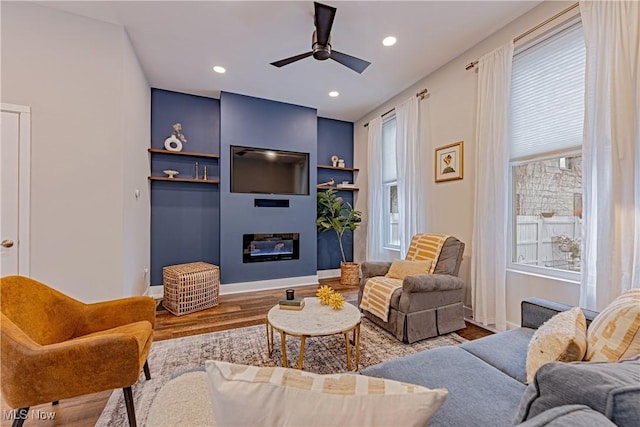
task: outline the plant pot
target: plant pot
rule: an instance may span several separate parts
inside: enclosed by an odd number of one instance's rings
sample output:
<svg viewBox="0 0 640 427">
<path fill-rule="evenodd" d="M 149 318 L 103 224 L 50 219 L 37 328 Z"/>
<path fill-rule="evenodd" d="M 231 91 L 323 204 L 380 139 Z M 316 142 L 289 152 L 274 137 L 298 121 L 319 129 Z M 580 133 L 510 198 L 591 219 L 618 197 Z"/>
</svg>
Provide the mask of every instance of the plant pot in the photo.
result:
<svg viewBox="0 0 640 427">
<path fill-rule="evenodd" d="M 359 264 L 354 262 L 341 262 L 341 271 L 340 284 L 345 285 L 349 285 L 356 286 L 360 284 L 359 269 Z"/>
</svg>

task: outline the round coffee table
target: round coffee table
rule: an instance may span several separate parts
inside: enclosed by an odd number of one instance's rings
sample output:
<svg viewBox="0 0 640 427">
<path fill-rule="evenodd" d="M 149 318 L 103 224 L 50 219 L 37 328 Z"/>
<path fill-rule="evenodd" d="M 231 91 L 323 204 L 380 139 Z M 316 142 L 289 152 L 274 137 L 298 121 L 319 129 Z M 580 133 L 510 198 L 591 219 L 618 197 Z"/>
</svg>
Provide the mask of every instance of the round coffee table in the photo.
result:
<svg viewBox="0 0 640 427">
<path fill-rule="evenodd" d="M 276 305 L 268 312 L 266 320 L 268 353 L 271 357 L 274 346 L 274 329 L 280 333 L 283 366 L 288 367 L 286 348 L 286 336 L 291 335 L 301 339 L 298 361 L 298 368 L 302 370 L 306 338 L 336 335 L 344 335 L 345 341 L 347 364 L 347 370 L 351 370 L 351 343 L 355 349 L 355 370 L 358 370 L 361 313 L 356 307 L 346 302 L 341 310 L 333 310 L 330 306 L 321 304 L 317 298 L 305 298 L 305 304 L 303 309 L 298 311 L 281 309 Z M 348 337 L 350 333 L 354 334 L 352 340 Z"/>
</svg>

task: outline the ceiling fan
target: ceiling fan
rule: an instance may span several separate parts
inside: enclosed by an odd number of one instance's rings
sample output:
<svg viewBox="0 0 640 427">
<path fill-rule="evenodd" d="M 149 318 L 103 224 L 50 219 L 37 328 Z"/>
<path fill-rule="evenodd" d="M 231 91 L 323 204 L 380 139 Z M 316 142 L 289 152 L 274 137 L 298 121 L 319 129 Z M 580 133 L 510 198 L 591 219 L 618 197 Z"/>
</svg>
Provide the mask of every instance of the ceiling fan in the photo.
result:
<svg viewBox="0 0 640 427">
<path fill-rule="evenodd" d="M 277 67 L 281 67 L 311 56 L 318 60 L 322 60 L 331 59 L 361 74 L 371 63 L 362 59 L 336 51 L 331 49 L 331 30 L 336 12 L 336 8 L 316 2 L 314 2 L 315 10 L 315 30 L 312 36 L 312 51 L 301 54 L 274 62 L 270 64 Z"/>
</svg>

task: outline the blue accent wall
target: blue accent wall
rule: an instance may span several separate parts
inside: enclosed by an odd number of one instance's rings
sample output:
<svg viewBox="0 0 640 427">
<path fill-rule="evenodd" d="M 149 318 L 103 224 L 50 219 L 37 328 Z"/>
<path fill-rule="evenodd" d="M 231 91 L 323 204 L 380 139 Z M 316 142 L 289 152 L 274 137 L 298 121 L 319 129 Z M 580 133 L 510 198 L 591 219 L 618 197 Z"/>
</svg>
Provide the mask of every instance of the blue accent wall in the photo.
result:
<svg viewBox="0 0 640 427">
<path fill-rule="evenodd" d="M 318 118 L 318 165 L 332 165 L 331 158 L 334 154 L 345 161 L 345 166 L 352 168 L 354 164 L 353 141 L 353 123 L 323 118 Z M 336 269 L 340 267 L 341 255 L 337 235 L 332 231 L 317 233 L 317 270 Z M 337 184 L 346 181 L 353 183 L 355 179 L 354 172 L 346 170 L 324 169 L 318 169 L 317 176 L 318 183 L 326 182 L 333 178 Z M 347 261 L 353 261 L 353 237 L 351 232 L 347 231 L 342 238 Z M 354 202 L 354 191 L 339 191 L 338 195 L 348 202 L 353 206 Z"/>
<path fill-rule="evenodd" d="M 354 157 L 353 140 L 354 136 L 353 123 L 344 121 L 318 117 L 318 164 L 323 165 L 331 165 L 331 156 L 336 155 L 340 158 L 345 160 L 345 167 L 353 167 L 354 163 Z"/>
<path fill-rule="evenodd" d="M 151 181 L 151 285 L 162 285 L 162 267 L 169 265 L 200 261 L 220 265 L 220 189 L 216 184 Z M 151 148 L 164 148 L 164 140 L 171 135 L 173 123 L 181 123 L 183 133 L 187 139 L 182 151 L 220 154 L 220 100 L 155 89 L 151 89 Z M 195 161 L 199 162 L 200 177 L 206 164 L 209 178 L 219 178 L 219 161 L 215 159 L 164 154 L 151 154 L 151 175 L 163 176 L 163 170 L 172 169 L 180 172 L 179 177 L 194 177 Z"/>
<path fill-rule="evenodd" d="M 183 151 L 219 154 L 220 144 L 220 101 L 216 99 L 151 88 L 151 148 L 164 148 L 164 140 L 171 135 L 173 123 L 181 123 L 183 133 L 188 140 L 183 146 Z"/>
<path fill-rule="evenodd" d="M 317 113 L 315 109 L 241 95 L 223 92 L 220 99 L 220 178 L 220 219 L 222 226 L 220 232 L 220 256 L 222 284 L 274 279 L 301 276 L 315 275 L 317 270 L 317 236 L 315 223 L 316 211 L 316 177 L 318 126 Z M 309 153 L 309 195 L 291 195 L 239 194 L 230 192 L 230 148 L 233 145 Z M 285 233 L 289 232 L 300 233 L 300 259 L 274 262 L 242 263 L 242 235 L 252 233 Z M 253 207 L 255 198 L 289 199 L 290 208 Z"/>
</svg>

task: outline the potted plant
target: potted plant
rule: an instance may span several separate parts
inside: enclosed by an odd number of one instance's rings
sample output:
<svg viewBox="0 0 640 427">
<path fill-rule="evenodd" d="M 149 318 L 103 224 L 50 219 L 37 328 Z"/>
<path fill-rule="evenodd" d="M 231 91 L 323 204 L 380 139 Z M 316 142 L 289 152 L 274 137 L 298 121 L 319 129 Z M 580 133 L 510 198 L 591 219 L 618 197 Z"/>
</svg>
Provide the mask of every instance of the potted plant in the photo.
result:
<svg viewBox="0 0 640 427">
<path fill-rule="evenodd" d="M 347 229 L 353 232 L 361 223 L 361 212 L 354 209 L 348 202 L 344 201 L 342 197 L 337 196 L 337 191 L 333 189 L 323 191 L 318 191 L 317 196 L 318 201 L 317 208 L 317 228 L 319 232 L 323 232 L 332 230 L 336 233 L 338 240 L 342 258 L 341 267 L 341 278 L 340 283 L 347 285 L 355 285 L 359 284 L 359 265 L 354 262 L 347 262 L 344 250 L 342 238 Z"/>
</svg>

